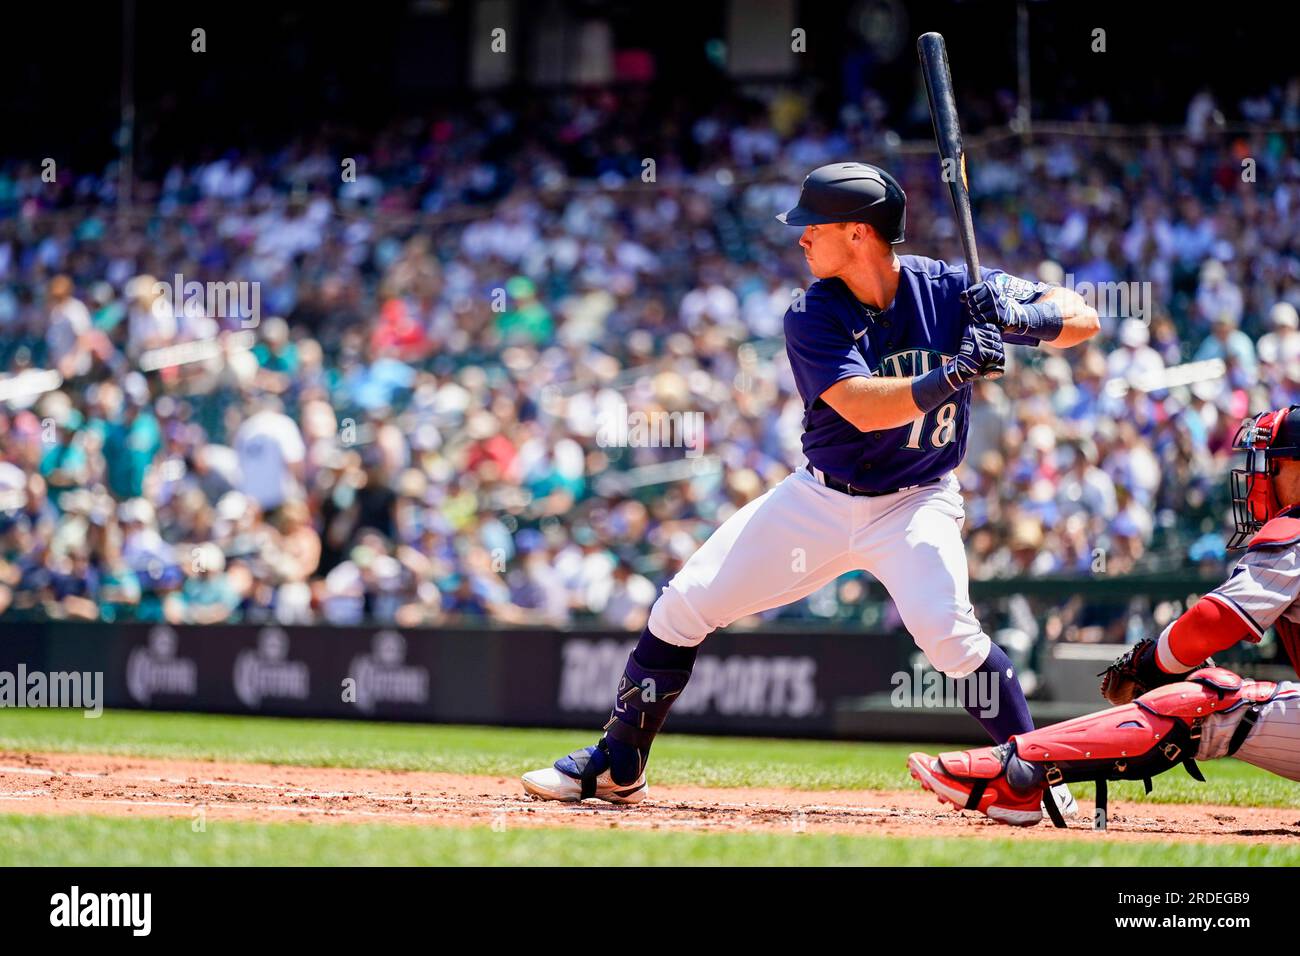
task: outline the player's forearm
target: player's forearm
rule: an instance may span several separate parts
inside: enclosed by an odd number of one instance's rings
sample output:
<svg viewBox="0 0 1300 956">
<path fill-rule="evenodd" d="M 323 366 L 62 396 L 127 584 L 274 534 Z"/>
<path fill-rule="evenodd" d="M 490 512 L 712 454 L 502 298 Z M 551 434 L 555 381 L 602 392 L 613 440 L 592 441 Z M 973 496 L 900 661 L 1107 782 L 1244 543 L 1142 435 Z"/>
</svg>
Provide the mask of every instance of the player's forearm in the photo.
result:
<svg viewBox="0 0 1300 956">
<path fill-rule="evenodd" d="M 1099 315 L 1076 291 L 1063 287 L 1054 287 L 1039 298 L 1037 304 L 1048 304 L 1059 311 L 1061 327 L 1059 333 L 1053 338 L 1043 340 L 1045 344 L 1060 348 L 1070 347 L 1093 337 L 1100 329 Z"/>
<path fill-rule="evenodd" d="M 913 379 L 898 377 L 865 377 L 857 376 L 840 381 L 825 391 L 821 397 L 843 418 L 863 432 L 890 429 L 909 424 L 924 413 L 913 397 Z"/>
<path fill-rule="evenodd" d="M 1155 659 L 1161 670 L 1170 673 L 1183 673 L 1197 667 L 1206 659 L 1252 637 L 1241 616 L 1223 600 L 1210 596 L 1204 596 L 1163 631 L 1159 639 Z"/>
</svg>

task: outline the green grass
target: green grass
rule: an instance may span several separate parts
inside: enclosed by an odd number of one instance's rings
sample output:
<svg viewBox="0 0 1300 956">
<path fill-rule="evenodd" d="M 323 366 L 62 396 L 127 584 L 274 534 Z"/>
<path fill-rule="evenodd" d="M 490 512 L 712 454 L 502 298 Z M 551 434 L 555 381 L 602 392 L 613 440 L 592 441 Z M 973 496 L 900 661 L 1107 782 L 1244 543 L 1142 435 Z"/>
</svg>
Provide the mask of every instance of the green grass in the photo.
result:
<svg viewBox="0 0 1300 956">
<path fill-rule="evenodd" d="M 898 839 L 811 834 L 710 834 L 581 830 L 453 828 L 365 825 L 258 824 L 209 820 L 204 832 L 193 832 L 189 819 L 137 819 L 0 815 L 0 866 L 67 865 L 549 865 L 770 865 L 991 866 L 1006 865 L 1113 866 L 1229 866 L 1300 865 L 1300 848 L 1276 845 L 1121 843 L 1098 840 L 1041 841 L 944 838 Z"/>
<path fill-rule="evenodd" d="M 74 711 L 10 709 L 0 715 L 0 749 L 87 752 L 320 766 L 343 766 L 515 776 L 528 769 L 547 765 L 559 756 L 596 737 L 593 732 L 265 718 L 107 710 L 100 719 L 87 719 Z M 905 770 L 905 756 L 913 749 L 936 751 L 950 746 L 704 737 L 666 734 L 656 743 L 651 765 L 653 783 L 725 787 L 762 786 L 804 789 L 910 789 L 916 786 Z M 1156 777 L 1154 794 L 1145 797 L 1140 782 L 1112 783 L 1112 800 L 1262 806 L 1300 807 L 1300 786 L 1231 759 L 1201 764 L 1208 783 L 1200 785 L 1179 768 Z M 1091 785 L 1075 785 L 1076 794 L 1091 798 Z"/>
</svg>

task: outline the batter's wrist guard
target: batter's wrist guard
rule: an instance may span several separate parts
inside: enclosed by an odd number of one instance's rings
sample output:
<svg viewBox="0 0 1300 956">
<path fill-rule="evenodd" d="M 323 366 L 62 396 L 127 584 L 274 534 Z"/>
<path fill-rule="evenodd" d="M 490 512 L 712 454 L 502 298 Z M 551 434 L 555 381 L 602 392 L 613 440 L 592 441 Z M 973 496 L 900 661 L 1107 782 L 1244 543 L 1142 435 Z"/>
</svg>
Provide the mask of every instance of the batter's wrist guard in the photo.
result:
<svg viewBox="0 0 1300 956">
<path fill-rule="evenodd" d="M 1052 301 L 1044 301 L 1035 303 L 1012 303 L 1004 328 L 1008 332 L 1047 342 L 1053 341 L 1059 336 L 1063 328 L 1063 315 L 1059 304 Z"/>
<path fill-rule="evenodd" d="M 966 384 L 962 376 L 962 370 L 956 359 L 951 359 L 929 372 L 913 378 L 911 384 L 912 400 L 923 414 L 932 411 L 953 395 L 961 387 Z"/>
</svg>

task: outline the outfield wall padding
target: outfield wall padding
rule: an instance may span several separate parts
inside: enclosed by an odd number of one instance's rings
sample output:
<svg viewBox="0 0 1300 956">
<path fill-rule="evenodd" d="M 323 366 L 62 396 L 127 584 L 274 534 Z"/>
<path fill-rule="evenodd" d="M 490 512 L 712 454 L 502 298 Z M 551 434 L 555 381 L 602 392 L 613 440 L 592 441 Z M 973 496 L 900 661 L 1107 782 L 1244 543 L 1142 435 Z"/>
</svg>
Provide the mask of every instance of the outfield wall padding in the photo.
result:
<svg viewBox="0 0 1300 956">
<path fill-rule="evenodd" d="M 24 623 L 6 623 L 0 643 L 0 671 L 102 671 L 105 707 L 263 715 L 595 729 L 608 717 L 613 691 L 635 637 L 621 632 L 581 629 L 425 629 L 216 625 Z M 846 739 L 983 740 L 979 727 L 959 705 L 918 692 L 924 673 L 918 653 L 906 633 L 853 633 L 772 628 L 757 632 L 718 632 L 703 647 L 691 683 L 673 710 L 667 727 L 680 732 Z M 1049 721 L 1099 708 L 1100 700 L 1085 700 L 1035 701 L 1035 710 Z"/>
</svg>

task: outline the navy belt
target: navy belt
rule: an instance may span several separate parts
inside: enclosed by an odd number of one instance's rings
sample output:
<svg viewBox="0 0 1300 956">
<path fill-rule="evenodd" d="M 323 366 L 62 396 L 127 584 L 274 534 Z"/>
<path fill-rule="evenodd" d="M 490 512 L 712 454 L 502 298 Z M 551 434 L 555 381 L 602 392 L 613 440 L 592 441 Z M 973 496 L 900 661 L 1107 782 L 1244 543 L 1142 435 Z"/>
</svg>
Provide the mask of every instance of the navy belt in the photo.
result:
<svg viewBox="0 0 1300 956">
<path fill-rule="evenodd" d="M 818 482 L 834 490 L 853 496 L 876 497 L 884 496 L 938 483 L 942 479 L 936 479 L 912 485 L 898 488 L 874 491 L 858 488 L 846 482 L 841 481 L 808 464 L 808 470 Z"/>
</svg>

